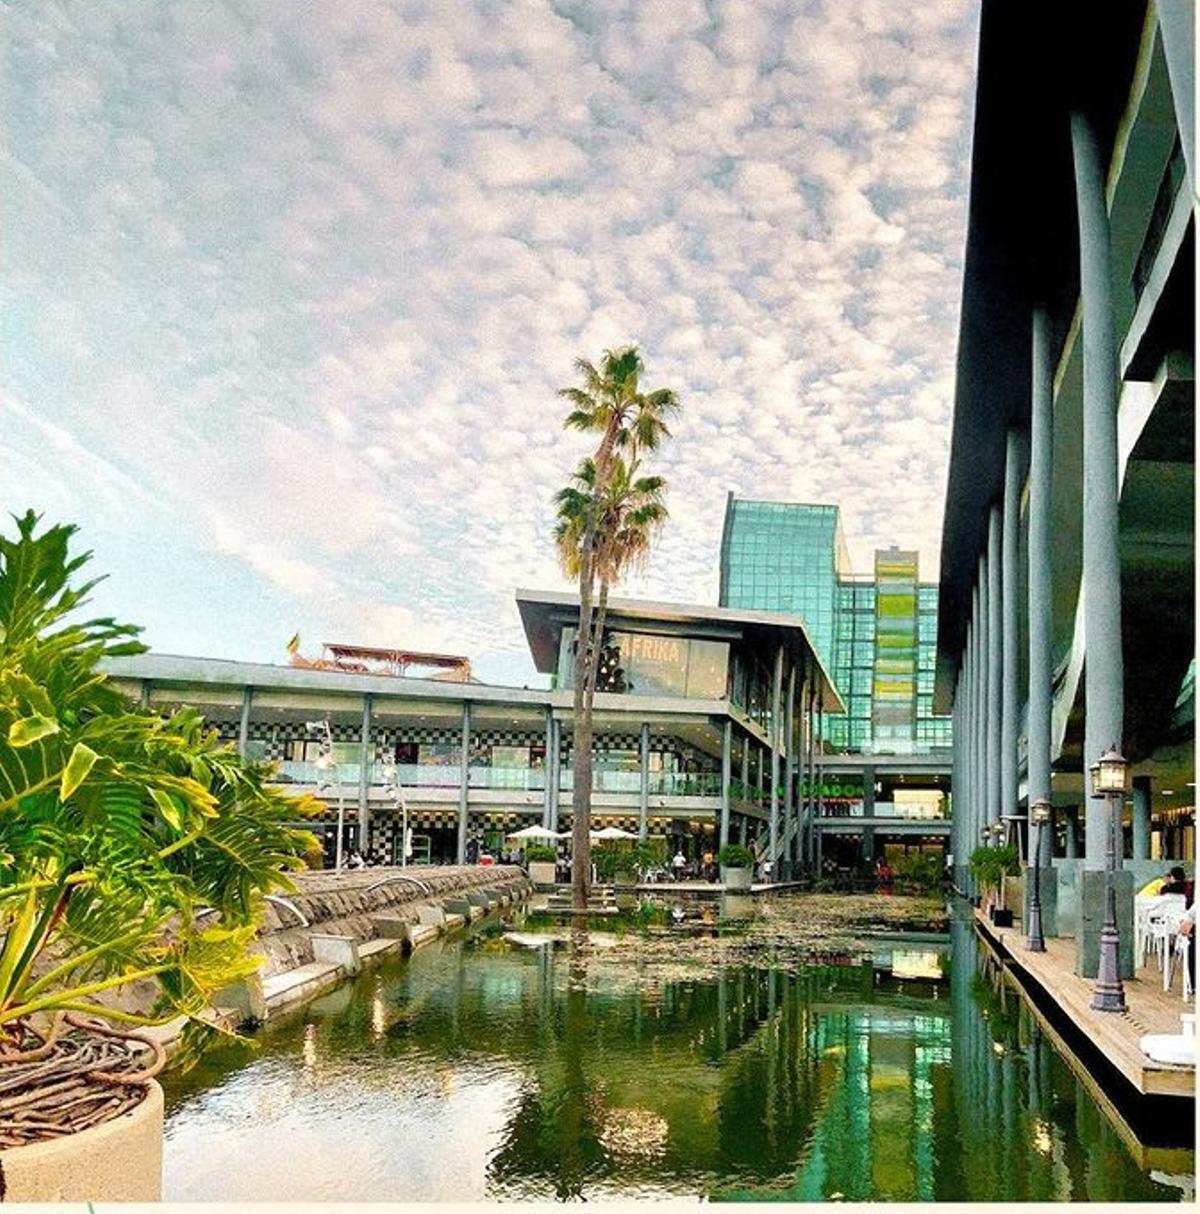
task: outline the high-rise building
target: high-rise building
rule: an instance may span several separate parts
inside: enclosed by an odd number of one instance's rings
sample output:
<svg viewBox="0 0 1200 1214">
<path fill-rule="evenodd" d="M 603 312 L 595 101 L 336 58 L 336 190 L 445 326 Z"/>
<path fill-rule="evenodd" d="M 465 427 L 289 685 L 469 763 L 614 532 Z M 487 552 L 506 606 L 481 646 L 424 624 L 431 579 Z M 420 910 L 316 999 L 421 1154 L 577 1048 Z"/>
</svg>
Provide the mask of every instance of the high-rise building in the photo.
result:
<svg viewBox="0 0 1200 1214">
<path fill-rule="evenodd" d="M 851 570 L 837 505 L 745 500 L 730 494 L 727 500 L 720 559 L 720 602 L 722 606 L 779 612 L 803 618 L 814 647 L 831 673 L 849 711 L 825 717 L 820 735 L 829 751 L 890 754 L 925 754 L 947 750 L 951 745 L 950 718 L 934 716 L 932 702 L 937 633 L 937 585 L 920 583 L 917 552 L 893 548 L 876 551 L 873 576 L 856 576 Z"/>
</svg>

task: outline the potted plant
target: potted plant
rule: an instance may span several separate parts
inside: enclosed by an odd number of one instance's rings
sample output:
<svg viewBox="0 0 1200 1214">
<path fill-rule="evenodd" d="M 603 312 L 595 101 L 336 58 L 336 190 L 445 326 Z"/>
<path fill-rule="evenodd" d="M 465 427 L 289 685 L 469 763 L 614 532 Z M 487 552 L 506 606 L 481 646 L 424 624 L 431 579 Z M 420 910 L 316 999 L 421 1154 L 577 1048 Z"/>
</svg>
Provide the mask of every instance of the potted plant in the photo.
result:
<svg viewBox="0 0 1200 1214">
<path fill-rule="evenodd" d="M 556 851 L 552 846 L 535 845 L 527 848 L 525 853 L 529 876 L 536 887 L 553 887 L 556 883 Z"/>
<path fill-rule="evenodd" d="M 722 881 L 727 891 L 745 891 L 751 888 L 753 873 L 754 858 L 749 848 L 736 844 L 725 844 L 719 851 L 718 858 Z"/>
<path fill-rule="evenodd" d="M 1012 926 L 1012 912 L 999 907 L 999 897 L 1002 879 L 1006 875 L 1016 875 L 1019 871 L 1019 859 L 1016 848 L 1009 846 L 980 846 L 970 854 L 969 867 L 980 891 L 982 904 L 996 926 Z"/>
<path fill-rule="evenodd" d="M 75 575 L 91 556 L 67 553 L 74 527 L 57 526 L 38 534 L 33 512 L 17 520 L 17 539 L 0 536 L 0 1067 L 6 1110 L 0 1124 L 0 1158 L 9 1201 L 158 1199 L 161 1194 L 162 1094 L 154 1078 L 166 1061 L 162 1046 L 136 1030 L 181 1020 L 184 1056 L 192 1056 L 216 1030 L 207 1018 L 214 992 L 253 973 L 259 961 L 249 953 L 265 893 L 290 886 L 284 870 L 301 867 L 304 840 L 284 823 L 316 807 L 271 787 L 269 768 L 246 763 L 188 708 L 166 716 L 130 706 L 98 667 L 102 659 L 141 651 L 135 628 L 106 619 L 78 619 L 92 582 L 75 585 Z"/>
</svg>

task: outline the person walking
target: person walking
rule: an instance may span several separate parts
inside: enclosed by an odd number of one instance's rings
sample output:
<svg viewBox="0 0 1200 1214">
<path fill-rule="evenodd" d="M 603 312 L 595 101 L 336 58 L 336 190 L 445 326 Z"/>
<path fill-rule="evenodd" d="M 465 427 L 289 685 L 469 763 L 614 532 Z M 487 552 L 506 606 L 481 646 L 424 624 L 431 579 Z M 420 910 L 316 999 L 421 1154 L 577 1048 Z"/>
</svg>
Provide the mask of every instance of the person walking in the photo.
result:
<svg viewBox="0 0 1200 1214">
<path fill-rule="evenodd" d="M 674 877 L 677 882 L 682 880 L 687 861 L 680 848 L 675 854 L 672 860 L 672 865 Z"/>
</svg>

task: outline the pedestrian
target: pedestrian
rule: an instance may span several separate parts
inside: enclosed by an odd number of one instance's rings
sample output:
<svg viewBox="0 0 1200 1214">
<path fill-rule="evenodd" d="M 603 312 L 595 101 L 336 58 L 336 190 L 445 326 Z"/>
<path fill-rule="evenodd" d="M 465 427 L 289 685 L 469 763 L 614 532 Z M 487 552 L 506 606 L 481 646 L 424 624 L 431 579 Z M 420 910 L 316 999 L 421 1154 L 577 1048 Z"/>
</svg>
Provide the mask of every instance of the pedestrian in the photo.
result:
<svg viewBox="0 0 1200 1214">
<path fill-rule="evenodd" d="M 674 873 L 675 881 L 682 881 L 687 861 L 681 849 L 678 849 L 672 860 L 672 866 Z"/>
</svg>

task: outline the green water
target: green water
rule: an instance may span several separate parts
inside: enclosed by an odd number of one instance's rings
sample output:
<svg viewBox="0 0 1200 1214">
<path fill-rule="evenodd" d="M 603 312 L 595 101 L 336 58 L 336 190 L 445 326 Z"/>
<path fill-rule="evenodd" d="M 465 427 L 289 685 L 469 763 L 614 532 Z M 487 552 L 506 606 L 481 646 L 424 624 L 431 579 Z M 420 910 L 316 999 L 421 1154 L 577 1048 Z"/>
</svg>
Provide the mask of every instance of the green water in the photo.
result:
<svg viewBox="0 0 1200 1214">
<path fill-rule="evenodd" d="M 1161 1151 L 1140 1163 L 1013 994 L 1002 997 L 983 969 L 969 925 L 956 921 L 945 944 L 918 942 L 896 965 L 937 977 L 898 978 L 870 963 L 777 969 L 741 966 L 692 980 L 621 962 L 612 949 L 514 948 L 493 931 L 435 945 L 362 977 L 259 1036 L 256 1047 L 226 1047 L 168 1085 L 164 1196 L 169 1200 L 442 1200 L 693 1197 L 768 1200 L 1173 1200 L 1193 1167 L 1191 1152 Z"/>
</svg>

